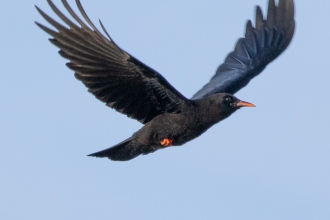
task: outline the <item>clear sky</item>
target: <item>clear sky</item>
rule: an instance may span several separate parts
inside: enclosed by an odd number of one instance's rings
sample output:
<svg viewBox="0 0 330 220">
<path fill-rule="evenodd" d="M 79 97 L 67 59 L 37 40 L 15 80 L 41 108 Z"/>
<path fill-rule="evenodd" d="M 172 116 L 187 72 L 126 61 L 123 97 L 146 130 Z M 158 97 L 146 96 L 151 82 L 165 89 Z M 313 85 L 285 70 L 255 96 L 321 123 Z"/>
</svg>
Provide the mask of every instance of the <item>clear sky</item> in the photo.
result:
<svg viewBox="0 0 330 220">
<path fill-rule="evenodd" d="M 226 120 L 214 126 L 199 138 L 179 147 L 173 147 L 126 162 L 115 162 L 105 159 L 90 158 L 86 155 L 109 147 L 123 140 L 140 128 L 141 124 L 107 107 L 92 96 L 65 65 L 66 61 L 57 54 L 57 49 L 46 40 L 50 37 L 37 27 L 34 21 L 47 24 L 34 8 L 34 3 L 54 17 L 46 0 L 0 1 L 1 52 L 0 133 L 1 146 L 0 167 L 0 219 L 48 220 L 97 219 L 136 220 L 192 220 L 211 219 L 242 220 L 330 219 L 330 104 L 329 91 L 330 73 L 329 68 L 330 60 L 330 1 L 320 0 L 308 1 L 296 0 L 296 16 L 297 26 L 294 38 L 287 50 L 246 87 L 236 94 L 237 98 L 254 103 L 257 107 L 241 109 Z M 99 17 L 116 43 L 131 54 L 158 71 L 184 95 L 190 97 L 209 80 L 239 37 L 243 36 L 246 20 L 254 18 L 254 8 L 258 3 L 265 11 L 267 0 L 193 0 L 141 1 L 129 0 L 81 0 L 86 12 L 96 24 Z M 53 1 L 63 10 L 60 0 Z M 76 9 L 74 1 L 69 3 Z"/>
</svg>

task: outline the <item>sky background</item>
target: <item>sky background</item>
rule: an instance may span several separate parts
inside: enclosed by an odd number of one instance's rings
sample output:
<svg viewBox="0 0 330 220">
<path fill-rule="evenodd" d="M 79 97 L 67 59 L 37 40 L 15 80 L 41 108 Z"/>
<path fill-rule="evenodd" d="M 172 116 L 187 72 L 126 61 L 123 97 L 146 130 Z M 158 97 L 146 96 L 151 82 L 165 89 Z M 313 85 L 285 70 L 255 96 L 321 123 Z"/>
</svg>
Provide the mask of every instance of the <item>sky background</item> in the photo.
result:
<svg viewBox="0 0 330 220">
<path fill-rule="evenodd" d="M 120 142 L 140 128 L 141 124 L 107 107 L 88 93 L 83 85 L 73 77 L 73 72 L 65 66 L 66 61 L 57 54 L 57 49 L 46 40 L 50 37 L 35 25 L 34 20 L 47 24 L 34 8 L 34 3 L 55 18 L 46 0 L 0 1 L 0 25 L 1 29 L 0 118 L 0 219 L 9 220 L 61 220 L 84 219 L 149 220 L 181 219 L 276 220 L 280 219 L 319 220 L 330 219 L 330 100 L 329 96 L 330 34 L 330 1 L 320 0 L 308 1 L 296 0 L 296 16 L 297 26 L 294 38 L 287 50 L 246 87 L 236 94 L 237 98 L 254 103 L 258 108 L 245 108 L 238 111 L 229 118 L 213 127 L 200 137 L 180 147 L 173 147 L 126 162 L 114 162 L 107 159 L 90 158 L 85 155 L 107 148 Z M 114 40 L 125 50 L 159 72 L 185 96 L 190 97 L 207 82 L 243 33 L 247 19 L 254 19 L 255 5 L 260 5 L 265 12 L 267 0 L 193 0 L 141 1 L 125 0 L 81 0 L 85 10 L 96 25 L 99 17 Z M 53 0 L 63 10 L 61 2 Z M 74 1 L 70 0 L 70 4 L 76 9 Z"/>
</svg>

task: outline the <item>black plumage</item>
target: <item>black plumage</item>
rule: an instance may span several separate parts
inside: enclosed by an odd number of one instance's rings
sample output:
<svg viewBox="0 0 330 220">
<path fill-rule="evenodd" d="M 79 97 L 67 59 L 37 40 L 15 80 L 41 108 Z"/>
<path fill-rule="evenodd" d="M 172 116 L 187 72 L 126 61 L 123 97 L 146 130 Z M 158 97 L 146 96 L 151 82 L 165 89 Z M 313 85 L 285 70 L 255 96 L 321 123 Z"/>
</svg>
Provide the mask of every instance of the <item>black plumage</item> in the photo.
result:
<svg viewBox="0 0 330 220">
<path fill-rule="evenodd" d="M 239 39 L 233 52 L 229 54 L 210 81 L 189 100 L 178 91 L 160 74 L 144 64 L 120 48 L 109 36 L 101 22 L 100 23 L 106 37 L 95 27 L 86 14 L 79 0 L 75 0 L 78 7 L 87 24 L 78 17 L 66 1 L 62 0 L 63 5 L 80 27 L 74 23 L 57 9 L 51 0 L 48 0 L 49 5 L 61 20 L 69 26 L 69 29 L 54 20 L 37 7 L 39 12 L 57 31 L 48 28 L 36 22 L 38 26 L 53 37 L 50 41 L 60 49 L 59 54 L 69 60 L 67 66 L 75 72 L 75 77 L 83 83 L 94 96 L 119 112 L 137 120 L 145 125 L 128 139 L 110 148 L 90 155 L 98 157 L 107 157 L 113 160 L 129 160 L 141 154 L 147 154 L 168 146 L 179 146 L 199 136 L 214 124 L 226 118 L 241 107 L 254 105 L 247 102 L 241 101 L 232 95 L 247 84 L 251 79 L 259 74 L 265 67 L 285 50 L 291 41 L 295 28 L 293 0 L 279 0 L 278 7 L 273 0 L 269 0 L 267 19 L 264 20 L 260 7 L 256 8 L 256 24 L 253 28 L 251 21 L 247 21 L 245 38 Z"/>
</svg>

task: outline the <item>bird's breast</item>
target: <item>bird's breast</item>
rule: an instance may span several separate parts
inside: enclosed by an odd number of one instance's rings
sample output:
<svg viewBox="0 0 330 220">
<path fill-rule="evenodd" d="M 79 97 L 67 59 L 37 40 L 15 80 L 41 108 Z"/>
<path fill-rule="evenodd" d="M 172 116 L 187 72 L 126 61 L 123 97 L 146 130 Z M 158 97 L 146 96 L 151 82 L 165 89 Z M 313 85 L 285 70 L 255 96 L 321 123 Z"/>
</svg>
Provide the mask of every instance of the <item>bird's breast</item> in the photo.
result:
<svg viewBox="0 0 330 220">
<path fill-rule="evenodd" d="M 208 127 L 203 124 L 195 114 L 186 114 L 182 113 L 180 114 L 171 114 L 171 116 L 165 119 L 167 121 L 162 124 L 166 125 L 167 126 L 162 129 L 166 130 L 164 135 L 169 135 L 167 136 L 173 140 L 173 141 L 172 145 L 177 146 L 184 144 L 189 141 L 199 136 L 206 131 Z"/>
</svg>

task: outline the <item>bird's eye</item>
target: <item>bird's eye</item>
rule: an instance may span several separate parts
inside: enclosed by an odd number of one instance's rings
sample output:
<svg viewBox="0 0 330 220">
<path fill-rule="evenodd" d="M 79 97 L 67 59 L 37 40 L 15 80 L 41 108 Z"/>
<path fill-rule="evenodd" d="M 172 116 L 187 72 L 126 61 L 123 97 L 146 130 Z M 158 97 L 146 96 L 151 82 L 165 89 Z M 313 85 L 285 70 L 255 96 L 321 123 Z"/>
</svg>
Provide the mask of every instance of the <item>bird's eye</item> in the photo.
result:
<svg viewBox="0 0 330 220">
<path fill-rule="evenodd" d="M 226 103 L 230 104 L 232 101 L 233 100 L 229 97 L 226 97 L 225 100 Z"/>
<path fill-rule="evenodd" d="M 233 97 L 226 97 L 224 100 L 226 104 L 232 107 L 233 107 L 234 103 L 233 99 L 231 98 Z"/>
</svg>

